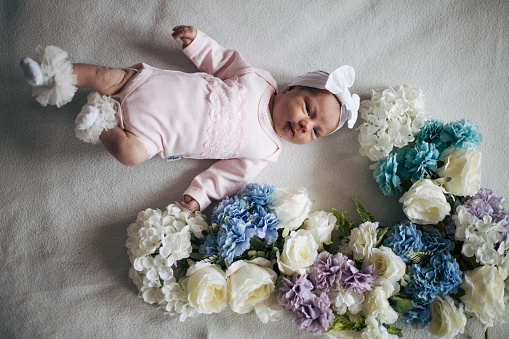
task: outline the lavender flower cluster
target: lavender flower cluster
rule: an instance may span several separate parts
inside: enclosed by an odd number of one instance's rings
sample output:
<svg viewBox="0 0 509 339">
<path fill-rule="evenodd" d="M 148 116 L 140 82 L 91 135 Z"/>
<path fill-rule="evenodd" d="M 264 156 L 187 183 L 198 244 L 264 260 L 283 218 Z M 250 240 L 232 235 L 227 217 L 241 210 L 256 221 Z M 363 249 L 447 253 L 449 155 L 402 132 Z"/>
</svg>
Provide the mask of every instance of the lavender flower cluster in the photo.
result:
<svg viewBox="0 0 509 339">
<path fill-rule="evenodd" d="M 345 290 L 350 293 L 360 294 L 373 289 L 378 275 L 374 265 L 367 266 L 361 269 L 356 268 L 353 261 L 341 253 L 334 254 L 324 251 L 319 254 L 308 273 L 302 274 L 294 273 L 291 280 L 283 276 L 279 277 L 282 285 L 279 289 L 277 297 L 279 304 L 285 307 L 300 328 L 312 334 L 321 335 L 330 327 L 334 317 L 330 304 L 328 293 L 331 288 L 338 284 Z"/>
</svg>

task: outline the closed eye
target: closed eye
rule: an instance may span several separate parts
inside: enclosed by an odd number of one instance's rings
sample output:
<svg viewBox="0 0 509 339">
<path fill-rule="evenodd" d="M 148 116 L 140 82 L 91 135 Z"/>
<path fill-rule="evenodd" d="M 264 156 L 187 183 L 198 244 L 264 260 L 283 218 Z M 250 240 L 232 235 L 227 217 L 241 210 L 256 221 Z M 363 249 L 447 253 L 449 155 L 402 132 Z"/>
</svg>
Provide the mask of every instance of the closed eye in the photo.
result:
<svg viewBox="0 0 509 339">
<path fill-rule="evenodd" d="M 310 115 L 311 114 L 311 110 L 309 106 L 306 105 L 306 111 L 307 115 Z"/>
</svg>

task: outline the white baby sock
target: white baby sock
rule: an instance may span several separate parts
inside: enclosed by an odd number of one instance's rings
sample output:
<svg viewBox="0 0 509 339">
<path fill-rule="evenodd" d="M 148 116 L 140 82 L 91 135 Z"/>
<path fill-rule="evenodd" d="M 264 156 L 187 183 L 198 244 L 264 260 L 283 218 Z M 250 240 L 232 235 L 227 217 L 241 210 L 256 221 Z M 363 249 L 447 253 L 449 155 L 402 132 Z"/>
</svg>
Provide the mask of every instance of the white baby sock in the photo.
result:
<svg viewBox="0 0 509 339">
<path fill-rule="evenodd" d="M 99 114 L 99 109 L 96 107 L 92 105 L 87 103 L 82 108 L 80 112 L 77 116 L 75 120 L 76 129 L 81 130 L 86 130 L 92 126 L 96 120 Z"/>
<path fill-rule="evenodd" d="M 36 87 L 43 86 L 50 87 L 54 85 L 54 81 L 53 77 L 45 76 L 45 73 L 42 68 L 40 64 L 31 58 L 26 57 L 21 60 L 20 64 L 22 68 L 24 76 L 27 82 L 32 86 Z"/>
</svg>

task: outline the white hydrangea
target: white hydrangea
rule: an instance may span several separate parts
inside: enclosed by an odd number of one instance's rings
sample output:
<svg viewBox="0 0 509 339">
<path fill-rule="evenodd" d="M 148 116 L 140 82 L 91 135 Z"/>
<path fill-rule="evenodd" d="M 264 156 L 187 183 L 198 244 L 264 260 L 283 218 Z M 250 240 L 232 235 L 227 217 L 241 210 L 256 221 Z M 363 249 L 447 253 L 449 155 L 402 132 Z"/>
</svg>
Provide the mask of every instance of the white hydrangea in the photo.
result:
<svg viewBox="0 0 509 339">
<path fill-rule="evenodd" d="M 208 226 L 203 215 L 199 212 L 192 213 L 177 203 L 169 205 L 164 212 L 158 209 L 148 209 L 139 213 L 135 222 L 128 227 L 128 237 L 126 245 L 132 266 L 129 272 L 129 276 L 138 288 L 140 297 L 148 303 L 158 305 L 171 315 L 180 314 L 181 321 L 190 316 L 194 316 L 198 313 L 190 307 L 185 298 L 185 294 L 179 283 L 175 280 L 173 268 L 178 260 L 188 258 L 192 251 L 191 238 L 192 234 L 198 238 L 203 238 L 202 233 Z"/>
<path fill-rule="evenodd" d="M 491 216 L 485 216 L 482 220 L 472 216 L 464 206 L 459 206 L 457 210 L 457 214 L 453 217 L 456 227 L 455 239 L 464 241 L 461 253 L 468 257 L 476 256 L 476 261 L 483 265 L 491 265 L 498 264 L 501 260 L 503 254 L 495 249 L 495 244 L 501 243 L 502 239 L 501 233 L 506 232 L 502 222 L 493 224 Z"/>
<path fill-rule="evenodd" d="M 402 147 L 415 140 L 414 135 L 423 127 L 426 120 L 430 119 L 430 115 L 424 111 L 424 97 L 420 89 L 412 88 L 405 85 L 401 85 L 396 89 L 390 87 L 384 90 L 374 90 L 371 100 L 366 100 L 361 103 L 359 111 L 364 122 L 359 128 L 360 132 L 358 139 L 361 146 L 360 151 L 361 155 L 366 156 L 373 162 L 377 161 L 388 156 L 394 147 Z"/>
</svg>

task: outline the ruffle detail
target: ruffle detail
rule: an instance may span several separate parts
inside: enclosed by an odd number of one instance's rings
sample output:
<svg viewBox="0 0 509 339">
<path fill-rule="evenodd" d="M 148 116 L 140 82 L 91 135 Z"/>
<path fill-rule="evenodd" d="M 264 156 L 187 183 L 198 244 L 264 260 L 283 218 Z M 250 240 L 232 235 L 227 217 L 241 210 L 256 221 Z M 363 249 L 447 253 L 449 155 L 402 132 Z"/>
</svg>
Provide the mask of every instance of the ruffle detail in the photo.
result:
<svg viewBox="0 0 509 339">
<path fill-rule="evenodd" d="M 47 80 L 53 78 L 54 84 L 52 87 L 46 86 L 36 86 L 32 87 L 32 95 L 42 106 L 55 105 L 59 108 L 72 100 L 77 89 L 77 77 L 72 72 L 72 64 L 68 59 L 68 53 L 57 47 L 53 46 L 45 46 L 47 47 L 38 46 L 36 49 L 37 56 L 36 60 L 40 63 L 44 75 Z"/>
<path fill-rule="evenodd" d="M 211 124 L 207 130 L 208 138 L 204 145 L 204 150 L 201 155 L 205 158 L 216 159 L 225 159 L 238 157 L 238 153 L 244 146 L 246 112 L 245 107 L 247 103 L 244 93 L 244 89 L 236 77 L 223 81 L 208 74 L 205 78 L 208 82 L 206 87 L 210 90 L 209 100 L 212 105 L 209 115 L 211 120 Z"/>
<path fill-rule="evenodd" d="M 83 130 L 75 128 L 75 134 L 77 138 L 85 142 L 95 144 L 99 143 L 99 137 L 103 130 L 108 130 L 119 124 L 118 123 L 116 117 L 116 113 L 114 101 L 111 97 L 101 95 L 97 92 L 91 92 L 87 98 L 88 102 L 87 103 L 99 109 L 99 114 L 92 126 L 87 129 Z"/>
</svg>

